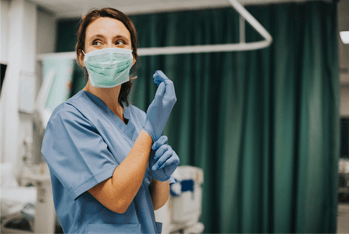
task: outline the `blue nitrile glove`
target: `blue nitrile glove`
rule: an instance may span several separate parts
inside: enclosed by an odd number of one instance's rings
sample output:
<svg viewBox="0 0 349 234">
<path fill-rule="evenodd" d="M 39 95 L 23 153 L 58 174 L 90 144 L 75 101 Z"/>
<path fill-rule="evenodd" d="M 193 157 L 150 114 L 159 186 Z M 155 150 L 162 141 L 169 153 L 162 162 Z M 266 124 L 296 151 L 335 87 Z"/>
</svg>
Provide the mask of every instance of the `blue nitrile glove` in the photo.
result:
<svg viewBox="0 0 349 234">
<path fill-rule="evenodd" d="M 158 85 L 158 88 L 155 95 L 154 99 L 148 108 L 146 120 L 143 128 L 152 138 L 154 142 L 161 136 L 173 107 L 177 99 L 176 98 L 173 82 L 169 79 L 166 76 L 162 71 L 158 70 L 153 76 L 154 80 L 154 83 Z"/>
<path fill-rule="evenodd" d="M 167 143 L 168 138 L 165 136 L 161 136 L 152 146 L 152 150 L 150 155 L 149 164 L 151 170 L 149 171 L 152 177 L 157 180 L 163 182 L 169 180 L 172 174 L 180 163 L 180 159 L 179 158 L 173 149 Z"/>
</svg>

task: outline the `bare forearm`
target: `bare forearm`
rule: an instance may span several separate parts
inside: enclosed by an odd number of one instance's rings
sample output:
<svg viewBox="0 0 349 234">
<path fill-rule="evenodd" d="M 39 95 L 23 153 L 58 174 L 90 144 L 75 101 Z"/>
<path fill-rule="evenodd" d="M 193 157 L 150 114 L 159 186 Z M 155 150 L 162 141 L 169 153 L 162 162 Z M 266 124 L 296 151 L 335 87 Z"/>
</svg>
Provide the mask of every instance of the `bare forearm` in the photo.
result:
<svg viewBox="0 0 349 234">
<path fill-rule="evenodd" d="M 126 210 L 129 206 L 137 193 L 142 183 L 145 173 L 151 149 L 152 139 L 146 131 L 142 131 L 136 141 L 129 154 L 125 159 L 115 170 L 112 177 L 112 186 L 114 189 L 114 195 Z"/>
<path fill-rule="evenodd" d="M 152 199 L 154 210 L 156 210 L 164 206 L 167 201 L 169 197 L 169 181 L 162 182 L 157 180 L 153 179 L 150 185 L 150 191 Z"/>
</svg>

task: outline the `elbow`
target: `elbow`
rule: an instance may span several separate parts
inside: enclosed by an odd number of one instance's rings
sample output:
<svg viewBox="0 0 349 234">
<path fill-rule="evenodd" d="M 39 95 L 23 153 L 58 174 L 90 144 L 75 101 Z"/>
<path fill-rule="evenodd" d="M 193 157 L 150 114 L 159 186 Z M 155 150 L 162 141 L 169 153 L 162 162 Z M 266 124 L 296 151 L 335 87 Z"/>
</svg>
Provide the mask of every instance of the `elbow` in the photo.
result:
<svg viewBox="0 0 349 234">
<path fill-rule="evenodd" d="M 158 210 L 159 209 L 163 207 L 161 206 L 154 206 L 154 211 Z"/>
<path fill-rule="evenodd" d="M 119 214 L 123 214 L 128 210 L 126 209 L 113 209 L 115 210 L 111 210 L 114 212 Z"/>
<path fill-rule="evenodd" d="M 158 205 L 154 206 L 154 210 L 157 210 L 163 207 L 166 203 L 165 203 L 161 205 Z"/>
<path fill-rule="evenodd" d="M 126 212 L 130 204 L 122 203 L 121 204 L 115 203 L 116 205 L 114 207 L 113 206 L 111 210 L 116 213 L 122 214 Z"/>
<path fill-rule="evenodd" d="M 169 195 L 167 199 L 162 201 L 161 203 L 159 202 L 153 205 L 154 210 L 157 210 L 161 208 L 168 202 L 169 197 Z"/>
<path fill-rule="evenodd" d="M 127 209 L 120 208 L 118 207 L 114 207 L 116 208 L 112 208 L 111 210 L 116 213 L 121 214 L 125 213 Z"/>
</svg>

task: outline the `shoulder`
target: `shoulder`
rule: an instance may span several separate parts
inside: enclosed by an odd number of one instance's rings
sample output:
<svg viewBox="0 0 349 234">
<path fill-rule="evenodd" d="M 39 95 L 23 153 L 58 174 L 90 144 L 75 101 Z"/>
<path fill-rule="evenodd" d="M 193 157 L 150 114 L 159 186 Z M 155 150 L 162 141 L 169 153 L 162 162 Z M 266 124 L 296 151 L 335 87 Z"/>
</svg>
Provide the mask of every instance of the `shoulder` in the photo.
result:
<svg viewBox="0 0 349 234">
<path fill-rule="evenodd" d="M 85 119 L 87 122 L 88 120 L 84 114 L 83 107 L 85 107 L 89 105 L 88 100 L 89 102 L 89 100 L 84 92 L 79 92 L 73 96 L 66 101 L 57 106 L 55 110 L 53 111 L 52 116 L 52 117 L 57 116 L 59 116 L 63 118 L 77 117 L 79 119 Z"/>
<path fill-rule="evenodd" d="M 66 125 L 64 126 L 71 125 L 78 125 L 88 127 L 93 127 L 93 125 L 79 110 L 79 109 L 74 106 L 71 102 L 67 101 L 63 103 L 62 103 L 55 108 L 49 120 L 47 125 L 47 129 L 52 129 L 52 127 Z"/>
</svg>

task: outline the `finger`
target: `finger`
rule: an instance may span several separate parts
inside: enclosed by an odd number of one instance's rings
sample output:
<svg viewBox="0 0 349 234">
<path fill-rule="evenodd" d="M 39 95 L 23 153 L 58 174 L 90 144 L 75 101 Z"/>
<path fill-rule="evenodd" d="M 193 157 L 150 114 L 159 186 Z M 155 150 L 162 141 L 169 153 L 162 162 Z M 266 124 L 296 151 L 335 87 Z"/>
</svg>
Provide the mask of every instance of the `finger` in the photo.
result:
<svg viewBox="0 0 349 234">
<path fill-rule="evenodd" d="M 166 94 L 170 95 L 171 96 L 175 96 L 175 91 L 173 82 L 171 80 L 167 79 L 168 80 L 164 80 L 164 82 L 166 86 Z"/>
<path fill-rule="evenodd" d="M 163 96 L 163 95 L 165 91 L 166 87 L 165 83 L 162 82 L 159 86 L 156 92 L 156 96 Z"/>
<path fill-rule="evenodd" d="M 168 79 L 164 73 L 160 70 L 158 70 L 154 73 L 153 77 L 154 79 L 154 83 L 158 85 L 166 79 Z"/>
<path fill-rule="evenodd" d="M 168 77 L 162 72 L 164 71 L 158 70 L 155 72 L 156 75 L 164 79 L 168 79 Z"/>
<path fill-rule="evenodd" d="M 158 150 L 158 148 L 162 145 L 166 144 L 168 140 L 167 136 L 164 135 L 160 137 L 152 146 L 152 150 Z"/>
<path fill-rule="evenodd" d="M 157 150 L 156 150 L 155 154 L 154 159 L 156 162 L 161 156 L 162 158 L 162 156 L 165 152 L 169 150 L 169 145 L 166 144 L 166 145 L 159 146 L 161 147 Z"/>
<path fill-rule="evenodd" d="M 162 78 L 157 76 L 154 74 L 154 82 L 158 87 L 160 85 L 163 80 Z"/>
<path fill-rule="evenodd" d="M 154 84 L 155 83 L 158 85 L 162 82 L 167 79 L 167 80 L 169 79 L 161 70 L 157 70 L 154 74 L 153 76 L 154 80 Z"/>
<path fill-rule="evenodd" d="M 156 170 L 160 168 L 163 165 L 161 164 L 166 164 L 168 163 L 164 163 L 172 156 L 172 151 L 166 151 L 159 159 L 154 165 L 152 168 L 152 170 Z"/>
<path fill-rule="evenodd" d="M 161 169 L 165 167 L 166 166 L 173 165 L 177 165 L 175 166 L 179 165 L 179 160 L 176 156 L 175 158 L 173 153 L 171 156 L 171 157 L 166 160 L 166 162 L 161 165 L 158 169 Z"/>
</svg>

